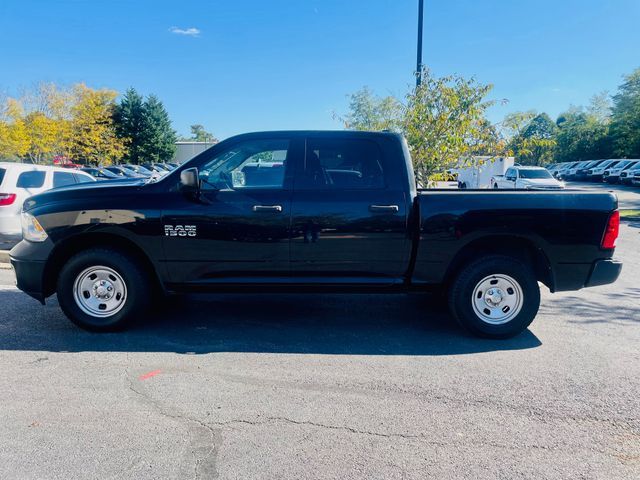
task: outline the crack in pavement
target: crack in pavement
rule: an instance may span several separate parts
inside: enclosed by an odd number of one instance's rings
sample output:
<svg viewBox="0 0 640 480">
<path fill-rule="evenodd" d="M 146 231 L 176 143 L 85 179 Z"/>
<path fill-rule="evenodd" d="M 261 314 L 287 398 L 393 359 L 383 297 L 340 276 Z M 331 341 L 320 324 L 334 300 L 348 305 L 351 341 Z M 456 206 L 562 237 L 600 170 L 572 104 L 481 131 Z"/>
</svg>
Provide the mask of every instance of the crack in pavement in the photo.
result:
<svg viewBox="0 0 640 480">
<path fill-rule="evenodd" d="M 198 429 L 205 430 L 210 440 L 205 441 L 201 438 L 197 438 L 193 429 L 189 429 L 189 434 L 192 439 L 192 452 L 194 459 L 194 480 L 204 476 L 207 478 L 218 478 L 217 463 L 217 455 L 221 445 L 221 435 L 214 428 L 198 419 L 182 413 L 171 413 L 156 400 L 149 395 L 135 388 L 134 383 L 129 374 L 128 370 L 124 370 L 128 383 L 128 389 L 134 393 L 146 403 L 150 405 L 161 415 L 168 418 L 179 421 L 186 421 L 196 424 Z M 206 444 L 206 449 L 201 448 L 203 444 Z"/>
<path fill-rule="evenodd" d="M 200 478 L 200 471 L 203 458 L 209 458 L 213 452 L 216 459 L 221 441 L 220 431 L 212 427 L 232 427 L 236 425 L 261 426 L 277 423 L 282 423 L 299 426 L 305 426 L 336 431 L 341 431 L 353 434 L 370 436 L 380 438 L 394 438 L 419 441 L 426 444 L 438 447 L 465 446 L 460 442 L 454 441 L 436 440 L 424 434 L 417 434 L 394 432 L 384 432 L 364 430 L 344 425 L 334 425 L 315 422 L 308 420 L 297 420 L 281 416 L 271 416 L 256 420 L 238 419 L 223 421 L 211 421 L 205 422 L 194 417 L 181 413 L 173 413 L 169 411 L 149 395 L 135 388 L 134 384 L 127 372 L 127 377 L 129 381 L 129 389 L 154 407 L 159 414 L 175 420 L 193 422 L 201 428 L 206 429 L 210 436 L 209 449 L 197 456 L 194 450 L 195 478 Z M 516 444 L 512 445 L 497 442 L 490 441 L 486 442 L 476 442 L 477 446 L 495 448 L 514 451 L 529 449 L 546 451 L 563 450 L 563 445 Z M 574 418 L 569 415 L 568 420 L 606 422 L 615 427 L 629 428 L 629 425 L 614 421 L 597 418 L 582 417 Z M 593 445 L 588 449 L 593 452 L 608 456 L 613 456 L 613 452 L 600 449 Z M 218 473 L 215 459 L 209 467 L 213 466 L 213 478 L 217 478 Z M 528 412 L 534 416 L 539 417 L 533 412 Z"/>
</svg>

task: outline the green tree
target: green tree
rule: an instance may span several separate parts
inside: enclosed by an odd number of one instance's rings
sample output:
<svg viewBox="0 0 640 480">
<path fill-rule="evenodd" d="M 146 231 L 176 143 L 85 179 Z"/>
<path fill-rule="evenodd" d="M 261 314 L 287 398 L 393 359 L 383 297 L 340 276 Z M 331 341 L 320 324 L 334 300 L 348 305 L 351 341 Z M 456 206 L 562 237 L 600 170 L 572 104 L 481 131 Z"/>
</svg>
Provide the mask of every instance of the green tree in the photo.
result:
<svg viewBox="0 0 640 480">
<path fill-rule="evenodd" d="M 402 121 L 402 105 L 394 96 L 380 97 L 374 94 L 367 86 L 350 95 L 349 112 L 346 116 L 342 117 L 335 115 L 344 125 L 345 129 L 356 130 L 379 131 L 384 130 L 397 130 L 401 127 Z"/>
<path fill-rule="evenodd" d="M 190 126 L 191 133 L 191 137 L 185 139 L 185 140 L 192 141 L 212 143 L 213 144 L 218 143 L 218 139 L 211 133 L 205 130 L 204 126 L 200 124 L 195 124 Z"/>
<path fill-rule="evenodd" d="M 127 150 L 124 156 L 127 162 L 137 164 L 144 160 L 142 156 L 143 151 L 143 147 L 146 143 L 146 137 L 148 133 L 145 122 L 143 97 L 133 88 L 129 88 L 115 108 L 114 117 L 116 132 L 119 138 L 127 140 Z"/>
<path fill-rule="evenodd" d="M 614 152 L 616 156 L 629 158 L 640 158 L 640 67 L 624 78 L 624 82 L 619 88 L 617 93 L 613 98 L 612 120 L 610 128 Z"/>
<path fill-rule="evenodd" d="M 453 75 L 439 78 L 432 76 L 429 70 L 425 68 L 422 73 L 422 83 L 407 95 L 402 128 L 410 148 L 418 181 L 426 185 L 434 174 L 459 164 L 462 159 L 474 154 L 484 145 L 488 143 L 498 145 L 498 141 L 493 137 L 494 131 L 488 128 L 485 116 L 486 110 L 495 103 L 486 99 L 493 86 L 480 84 L 473 79 L 466 79 Z"/>
<path fill-rule="evenodd" d="M 611 146 L 608 123 L 603 123 L 595 115 L 588 113 L 583 108 L 573 108 L 559 116 L 557 121 L 558 131 L 556 138 L 555 161 L 562 162 L 609 158 L 611 154 Z"/>
<path fill-rule="evenodd" d="M 610 95 L 607 91 L 603 91 L 592 96 L 590 100 L 590 103 L 586 110 L 588 114 L 596 118 L 598 122 L 605 124 L 610 122 L 612 110 L 612 104 Z"/>
<path fill-rule="evenodd" d="M 556 144 L 557 126 L 546 113 L 537 114 L 531 110 L 527 112 L 517 112 L 507 115 L 503 123 L 504 127 L 508 130 L 511 135 L 508 144 L 508 151 L 515 157 L 517 162 L 528 165 L 545 165 L 552 161 Z"/>
<path fill-rule="evenodd" d="M 169 116 L 161 101 L 154 95 L 149 95 L 143 105 L 143 111 L 142 115 L 144 128 L 143 142 L 140 147 L 140 160 L 156 162 L 166 162 L 171 160 L 175 154 L 176 148 L 175 143 L 177 139 L 176 132 L 173 130 Z"/>
</svg>

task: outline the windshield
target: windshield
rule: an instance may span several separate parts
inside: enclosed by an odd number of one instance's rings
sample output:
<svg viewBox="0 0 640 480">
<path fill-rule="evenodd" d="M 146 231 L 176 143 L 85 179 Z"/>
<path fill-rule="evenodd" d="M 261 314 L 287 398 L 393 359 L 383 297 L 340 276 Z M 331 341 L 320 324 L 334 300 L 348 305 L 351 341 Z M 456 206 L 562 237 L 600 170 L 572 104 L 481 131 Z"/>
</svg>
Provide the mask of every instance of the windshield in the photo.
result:
<svg viewBox="0 0 640 480">
<path fill-rule="evenodd" d="M 535 170 L 524 169 L 519 171 L 520 178 L 533 179 L 548 179 L 553 178 L 551 174 L 546 170 L 544 169 L 535 169 Z"/>
<path fill-rule="evenodd" d="M 139 173 L 147 175 L 152 175 L 153 172 L 143 166 L 139 165 L 133 165 L 128 167 Z"/>
<path fill-rule="evenodd" d="M 117 178 L 117 175 L 111 171 L 106 169 L 96 169 L 97 174 L 100 175 L 104 177 L 113 178 Z"/>
<path fill-rule="evenodd" d="M 597 166 L 599 168 L 604 168 L 608 167 L 614 163 L 614 161 L 610 160 L 607 161 Z"/>
<path fill-rule="evenodd" d="M 619 163 L 618 163 L 615 168 L 618 169 L 626 169 L 632 163 L 629 161 L 623 161 Z"/>
<path fill-rule="evenodd" d="M 632 168 L 633 167 L 634 169 L 638 162 L 628 162 L 628 164 L 621 170 L 628 170 Z"/>
<path fill-rule="evenodd" d="M 602 162 L 599 160 L 595 161 L 592 161 L 583 166 L 586 168 L 591 168 L 597 166 L 597 165 Z"/>
</svg>

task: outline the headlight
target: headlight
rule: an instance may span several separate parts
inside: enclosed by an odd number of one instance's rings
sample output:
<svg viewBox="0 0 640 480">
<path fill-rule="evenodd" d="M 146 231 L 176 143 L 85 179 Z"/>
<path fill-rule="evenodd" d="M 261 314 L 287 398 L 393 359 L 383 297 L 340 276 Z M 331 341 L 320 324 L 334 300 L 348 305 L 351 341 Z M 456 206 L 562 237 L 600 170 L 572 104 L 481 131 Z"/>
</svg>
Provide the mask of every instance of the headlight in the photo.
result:
<svg viewBox="0 0 640 480">
<path fill-rule="evenodd" d="M 33 242 L 42 242 L 46 240 L 48 236 L 44 229 L 38 221 L 34 216 L 25 212 L 21 212 L 22 235 L 24 239 Z"/>
</svg>

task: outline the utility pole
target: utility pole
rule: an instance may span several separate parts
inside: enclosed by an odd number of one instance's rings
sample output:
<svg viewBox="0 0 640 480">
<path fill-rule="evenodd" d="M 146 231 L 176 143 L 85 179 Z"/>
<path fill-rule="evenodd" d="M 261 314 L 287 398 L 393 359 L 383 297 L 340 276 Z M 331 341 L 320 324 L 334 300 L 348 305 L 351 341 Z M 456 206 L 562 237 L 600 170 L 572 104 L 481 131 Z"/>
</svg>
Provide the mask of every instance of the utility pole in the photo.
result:
<svg viewBox="0 0 640 480">
<path fill-rule="evenodd" d="M 419 87 L 421 83 L 422 79 L 422 70 L 423 62 L 422 55 L 423 33 L 423 26 L 424 4 L 424 0 L 419 0 L 418 25 L 418 33 L 417 56 L 416 81 L 416 86 Z"/>
</svg>

